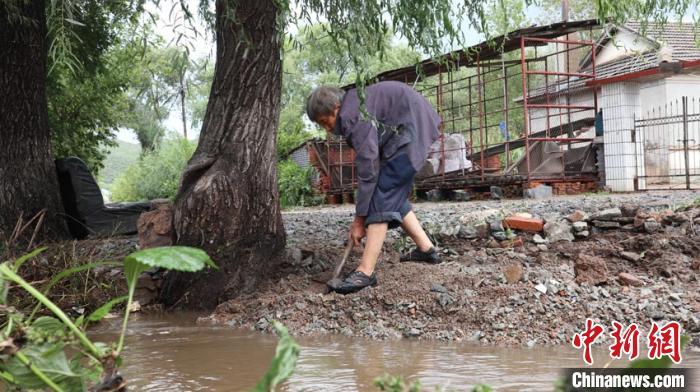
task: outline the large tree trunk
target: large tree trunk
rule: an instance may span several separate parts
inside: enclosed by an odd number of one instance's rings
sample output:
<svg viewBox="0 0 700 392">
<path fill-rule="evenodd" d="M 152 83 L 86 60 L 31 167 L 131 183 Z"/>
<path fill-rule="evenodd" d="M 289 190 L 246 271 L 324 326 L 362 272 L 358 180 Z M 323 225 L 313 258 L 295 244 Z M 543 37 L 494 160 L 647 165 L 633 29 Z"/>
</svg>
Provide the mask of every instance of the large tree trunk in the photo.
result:
<svg viewBox="0 0 700 392">
<path fill-rule="evenodd" d="M 26 1 L 0 2 L 0 240 L 7 240 L 21 216 L 25 223 L 42 210 L 47 210 L 36 239 L 57 239 L 67 235 L 59 192 L 57 175 L 51 151 L 46 94 L 46 36 L 45 5 L 43 0 Z M 28 240 L 32 237 L 33 227 L 28 227 L 21 239 Z"/>
<path fill-rule="evenodd" d="M 285 236 L 281 217 L 276 179 L 275 136 L 280 112 L 281 76 L 280 44 L 276 29 L 277 10 L 274 0 L 216 0 L 216 28 L 217 50 L 215 75 L 197 150 L 184 171 L 175 204 L 174 227 L 178 244 L 200 247 L 206 250 L 221 268 L 197 274 L 172 274 L 166 278 L 163 295 L 166 306 L 210 309 L 225 299 L 254 288 L 264 274 L 269 273 L 276 255 L 284 248 Z"/>
</svg>

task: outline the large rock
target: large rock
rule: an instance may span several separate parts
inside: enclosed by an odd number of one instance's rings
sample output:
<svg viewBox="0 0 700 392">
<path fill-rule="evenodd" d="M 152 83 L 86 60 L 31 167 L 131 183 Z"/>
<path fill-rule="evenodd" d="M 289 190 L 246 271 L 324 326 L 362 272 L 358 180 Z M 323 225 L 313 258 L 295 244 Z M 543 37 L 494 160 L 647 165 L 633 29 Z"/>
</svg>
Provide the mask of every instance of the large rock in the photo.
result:
<svg viewBox="0 0 700 392">
<path fill-rule="evenodd" d="M 514 263 L 503 268 L 503 272 L 507 282 L 510 284 L 514 284 L 518 282 L 522 279 L 523 273 L 523 269 L 521 263 Z"/>
<path fill-rule="evenodd" d="M 550 242 L 567 241 L 573 241 L 574 239 L 570 225 L 567 221 L 563 220 L 557 220 L 553 221 L 549 221 L 543 226 L 546 237 Z"/>
<path fill-rule="evenodd" d="M 599 257 L 582 253 L 580 253 L 577 257 L 574 263 L 574 273 L 576 282 L 580 283 L 586 283 L 590 285 L 598 285 L 607 282 L 608 269 L 605 260 Z"/>
<path fill-rule="evenodd" d="M 528 189 L 524 189 L 523 193 L 525 198 L 538 199 L 543 199 L 552 197 L 553 193 L 553 188 L 550 186 L 541 184 L 536 187 Z"/>
<path fill-rule="evenodd" d="M 589 219 L 595 221 L 595 220 L 602 221 L 611 220 L 622 216 L 622 212 L 619 208 L 615 207 L 615 208 L 606 209 L 595 213 L 591 215 Z"/>
<path fill-rule="evenodd" d="M 172 219 L 173 211 L 172 204 L 159 204 L 156 209 L 152 211 L 142 213 L 137 221 L 138 237 L 138 242 L 140 249 L 171 245 L 173 232 Z"/>
<path fill-rule="evenodd" d="M 637 286 L 637 287 L 645 285 L 643 281 L 637 277 L 629 273 L 623 272 L 621 272 L 618 276 L 619 281 L 624 285 L 633 286 Z"/>
</svg>

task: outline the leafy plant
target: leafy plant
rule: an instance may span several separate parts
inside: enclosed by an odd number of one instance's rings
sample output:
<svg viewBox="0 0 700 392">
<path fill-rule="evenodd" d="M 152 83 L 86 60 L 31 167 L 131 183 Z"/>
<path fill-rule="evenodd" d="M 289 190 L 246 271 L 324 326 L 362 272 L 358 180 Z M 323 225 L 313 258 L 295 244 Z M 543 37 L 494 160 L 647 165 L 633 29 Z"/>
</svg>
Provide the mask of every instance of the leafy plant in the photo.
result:
<svg viewBox="0 0 700 392">
<path fill-rule="evenodd" d="M 196 144 L 184 139 L 179 139 L 165 143 L 154 151 L 143 155 L 140 159 L 115 179 L 111 189 L 111 200 L 116 201 L 130 201 L 147 200 L 159 198 L 166 198 L 173 199 L 176 194 L 181 173 L 194 151 Z"/>
<path fill-rule="evenodd" d="M 292 375 L 297 362 L 300 350 L 299 345 L 292 339 L 287 330 L 282 324 L 277 321 L 273 321 L 273 326 L 277 333 L 279 339 L 275 355 L 266 373 L 253 390 L 253 392 L 266 392 L 276 389 L 274 388 Z"/>
<path fill-rule="evenodd" d="M 88 315 L 72 319 L 47 297 L 46 292 L 42 292 L 23 279 L 18 272 L 23 263 L 45 250 L 39 249 L 14 261 L 7 261 L 0 264 L 0 313 L 4 315 L 0 338 L 0 377 L 8 388 L 31 389 L 49 389 L 55 391 L 86 391 L 91 384 L 97 390 L 119 390 L 124 385 L 117 369 L 120 363 L 129 312 L 138 276 L 148 268 L 155 267 L 188 272 L 195 272 L 207 267 L 216 267 L 207 254 L 199 249 L 175 246 L 141 250 L 128 255 L 124 261 L 124 269 L 129 291 L 129 295 L 111 300 Z M 125 301 L 126 305 L 121 334 L 116 345 L 93 341 L 85 334 L 89 323 L 99 321 L 107 315 L 114 305 Z M 52 316 L 42 316 L 32 321 L 36 309 L 28 318 L 9 304 L 8 298 L 9 284 L 14 284 L 32 296 L 42 306 L 51 312 Z M 83 269 L 75 268 L 65 273 L 61 273 L 55 281 L 50 282 L 49 288 L 66 277 Z M 109 389 L 99 389 L 108 384 Z"/>
<path fill-rule="evenodd" d="M 322 200 L 321 196 L 317 194 L 312 184 L 313 168 L 302 168 L 293 161 L 287 160 L 279 163 L 278 168 L 278 180 L 280 196 L 280 202 L 283 207 L 296 206 L 308 206 L 320 204 Z"/>
<path fill-rule="evenodd" d="M 403 377 L 386 374 L 385 375 L 378 377 L 374 380 L 374 384 L 380 391 L 399 392 L 420 392 L 422 388 L 419 381 L 413 383 L 407 384 Z"/>
</svg>

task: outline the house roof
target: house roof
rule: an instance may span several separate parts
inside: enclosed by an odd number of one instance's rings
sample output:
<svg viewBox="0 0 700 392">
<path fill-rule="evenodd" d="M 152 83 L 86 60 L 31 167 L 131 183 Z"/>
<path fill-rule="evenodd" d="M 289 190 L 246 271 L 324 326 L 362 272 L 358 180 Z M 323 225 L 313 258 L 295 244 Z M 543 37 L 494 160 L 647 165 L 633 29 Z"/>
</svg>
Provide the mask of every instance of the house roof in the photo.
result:
<svg viewBox="0 0 700 392">
<path fill-rule="evenodd" d="M 545 87 L 535 88 L 528 93 L 528 99 L 536 100 L 548 93 L 553 96 L 566 93 L 568 94 L 589 88 L 590 84 L 600 84 L 599 82 L 606 80 L 614 80 L 619 76 L 631 74 L 642 75 L 642 71 L 658 69 L 661 61 L 659 57 L 659 49 L 664 45 L 671 49 L 671 61 L 684 63 L 682 67 L 695 66 L 694 60 L 700 59 L 700 49 L 697 45 L 700 31 L 691 23 L 648 23 L 644 32 L 646 36 L 641 36 L 642 28 L 642 22 L 629 22 L 622 26 L 608 26 L 596 45 L 596 54 L 610 41 L 617 31 L 626 30 L 638 35 L 652 44 L 653 48 L 647 52 L 627 56 L 601 64 L 595 64 L 595 79 L 583 77 L 571 77 Z M 581 67 L 577 72 L 584 73 L 591 73 L 591 57 L 590 53 L 581 60 Z M 523 97 L 519 97 L 515 101 L 521 101 Z"/>
<path fill-rule="evenodd" d="M 670 49 L 672 61 L 677 62 L 686 62 L 700 59 L 700 49 L 699 44 L 700 32 L 694 24 L 671 22 L 664 25 L 657 23 L 648 23 L 644 31 L 641 22 L 629 22 L 622 26 L 608 26 L 596 45 L 596 54 L 609 42 L 615 33 L 623 29 L 638 35 L 652 44 L 653 49 L 642 53 L 630 55 L 601 64 L 595 64 L 595 81 L 588 78 L 572 77 L 548 86 L 547 90 L 543 87 L 531 90 L 527 96 L 531 99 L 536 99 L 547 92 L 552 95 L 575 92 L 586 88 L 597 81 L 614 78 L 622 75 L 639 73 L 641 71 L 658 68 L 660 63 L 659 50 L 664 44 Z M 580 73 L 591 73 L 591 53 L 582 59 Z M 643 30 L 645 35 L 641 35 Z"/>
</svg>

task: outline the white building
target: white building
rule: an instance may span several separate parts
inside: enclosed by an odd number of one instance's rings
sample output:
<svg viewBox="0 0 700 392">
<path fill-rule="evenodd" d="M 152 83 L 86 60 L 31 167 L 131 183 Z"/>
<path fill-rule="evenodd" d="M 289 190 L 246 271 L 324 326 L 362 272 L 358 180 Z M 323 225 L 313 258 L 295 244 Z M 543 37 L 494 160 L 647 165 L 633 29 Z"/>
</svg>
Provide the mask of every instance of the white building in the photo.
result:
<svg viewBox="0 0 700 392">
<path fill-rule="evenodd" d="M 700 96 L 700 36 L 692 24 L 669 23 L 664 26 L 649 23 L 643 33 L 641 23 L 631 22 L 621 26 L 608 26 L 597 42 L 595 53 L 589 52 L 579 63 L 579 73 L 595 74 L 595 78 L 570 78 L 547 93 L 549 102 L 569 105 L 592 106 L 597 98 L 597 108 L 602 109 L 604 156 L 605 184 L 614 191 L 631 191 L 679 181 L 685 183 L 686 162 L 683 141 L 682 124 L 676 123 L 653 127 L 635 128 L 635 120 L 680 115 L 681 97 L 688 97 L 691 103 L 689 113 L 700 113 L 698 100 Z M 584 111 L 558 116 L 551 113 L 538 115 L 534 110 L 530 133 L 589 117 L 593 113 Z M 691 146 L 688 150 L 688 171 L 692 174 L 700 175 L 700 149 Z M 700 144 L 700 124 L 693 124 L 688 129 L 688 138 Z M 544 92 L 535 90 L 528 95 L 529 101 L 544 101 Z M 580 132 L 577 137 L 595 137 L 595 129 L 589 128 Z"/>
</svg>

